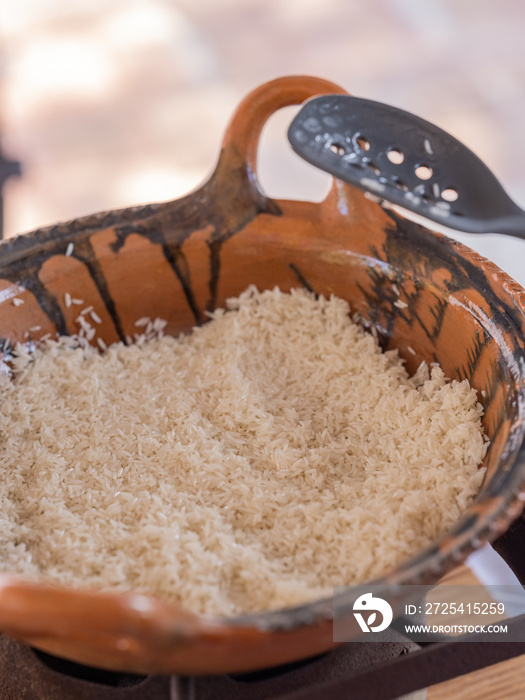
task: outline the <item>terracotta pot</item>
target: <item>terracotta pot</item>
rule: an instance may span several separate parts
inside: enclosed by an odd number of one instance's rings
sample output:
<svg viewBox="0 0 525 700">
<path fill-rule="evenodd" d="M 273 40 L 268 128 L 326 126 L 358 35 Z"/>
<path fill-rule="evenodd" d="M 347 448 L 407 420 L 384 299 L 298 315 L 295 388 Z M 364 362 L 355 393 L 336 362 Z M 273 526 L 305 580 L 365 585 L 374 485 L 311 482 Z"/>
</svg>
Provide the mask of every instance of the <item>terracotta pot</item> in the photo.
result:
<svg viewBox="0 0 525 700">
<path fill-rule="evenodd" d="M 241 103 L 228 128 L 215 172 L 200 189 L 176 201 L 98 214 L 4 241 L 0 248 L 0 335 L 6 338 L 3 350 L 29 333 L 36 339 L 47 333 L 74 333 L 76 311 L 63 303 L 66 291 L 92 305 L 102 320 L 100 335 L 108 344 L 134 334 L 134 321 L 142 315 L 167 319 L 167 332 L 177 333 L 205 320 L 205 313 L 254 283 L 261 289 L 279 285 L 283 290 L 302 285 L 326 295 L 333 293 L 348 300 L 367 326 L 375 326 L 386 348 L 397 347 L 412 372 L 422 360 L 439 362 L 450 378 L 469 378 L 485 408 L 484 426 L 492 442 L 486 461 L 488 476 L 478 501 L 452 530 L 429 548 L 387 575 L 379 582 L 397 612 L 404 601 L 395 584 L 434 582 L 478 546 L 502 533 L 519 513 L 524 499 L 525 463 L 523 448 L 525 292 L 500 269 L 464 246 L 413 223 L 365 198 L 362 193 L 336 180 L 323 203 L 271 200 L 258 188 L 255 155 L 262 126 L 273 111 L 316 95 L 342 91 L 330 82 L 308 77 L 279 78 L 257 89 Z M 297 608 L 230 619 L 206 619 L 145 596 L 97 593 L 40 586 L 6 575 L 0 577 L 0 629 L 48 652 L 90 665 L 137 672 L 217 673 L 261 668 L 320 653 L 332 647 L 332 598 Z M 333 599 L 336 610 L 345 609 L 344 595 Z M 395 284 L 407 308 L 397 308 Z M 25 304 L 14 307 L 11 299 L 16 294 Z M 65 255 L 69 244 L 74 243 L 73 254 Z"/>
</svg>

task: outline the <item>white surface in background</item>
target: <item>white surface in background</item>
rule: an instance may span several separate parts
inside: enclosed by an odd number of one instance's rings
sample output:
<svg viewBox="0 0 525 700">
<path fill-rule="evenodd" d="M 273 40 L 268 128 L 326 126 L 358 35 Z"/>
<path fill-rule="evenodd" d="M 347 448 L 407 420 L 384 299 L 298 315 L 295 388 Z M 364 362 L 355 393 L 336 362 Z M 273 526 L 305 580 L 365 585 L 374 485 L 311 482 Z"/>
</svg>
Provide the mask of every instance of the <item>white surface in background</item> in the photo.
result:
<svg viewBox="0 0 525 700">
<path fill-rule="evenodd" d="M 466 563 L 482 584 L 489 586 L 504 585 L 520 585 L 518 578 L 498 553 L 494 550 L 490 544 L 486 544 L 467 558 Z M 523 612 L 525 612 L 525 593 L 524 600 Z"/>
<path fill-rule="evenodd" d="M 516 586 L 510 597 L 508 590 L 499 592 L 495 589 L 491 589 L 491 593 L 496 602 L 504 602 L 506 617 L 512 617 L 525 614 L 525 592 L 518 579 L 511 569 L 498 553 L 488 543 L 468 557 L 465 563 L 484 586 Z"/>
</svg>

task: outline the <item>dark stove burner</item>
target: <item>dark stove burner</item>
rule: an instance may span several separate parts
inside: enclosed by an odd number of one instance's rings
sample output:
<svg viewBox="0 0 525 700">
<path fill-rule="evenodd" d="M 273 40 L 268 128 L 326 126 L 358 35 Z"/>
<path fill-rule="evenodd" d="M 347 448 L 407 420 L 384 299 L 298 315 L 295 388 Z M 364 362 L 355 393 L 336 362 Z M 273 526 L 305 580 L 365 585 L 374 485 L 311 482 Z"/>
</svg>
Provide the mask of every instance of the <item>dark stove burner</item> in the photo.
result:
<svg viewBox="0 0 525 700">
<path fill-rule="evenodd" d="M 54 657 L 32 649 L 21 643 L 0 635 L 0 700 L 171 700 L 170 677 L 149 677 L 115 673 L 85 666 Z"/>
<path fill-rule="evenodd" d="M 81 680 L 100 685 L 111 687 L 132 687 L 143 684 L 147 677 L 143 675 L 120 673 L 94 668 L 63 659 L 51 655 L 36 649 L 32 649 L 35 656 L 48 668 L 68 678 Z"/>
<path fill-rule="evenodd" d="M 415 644 L 405 641 L 368 644 L 349 644 L 324 655 L 279 667 L 250 673 L 227 676 L 188 678 L 144 676 L 116 673 L 84 666 L 52 656 L 0 635 L 0 700 L 190 700 L 262 700 L 266 698 L 276 699 L 322 683 L 343 682 L 346 675 L 365 670 L 369 672 L 376 666 L 383 664 L 418 648 Z M 327 698 L 323 691 L 318 697 Z"/>
<path fill-rule="evenodd" d="M 348 643 L 331 652 L 308 660 L 266 670 L 227 676 L 207 677 L 143 676 L 106 671 L 92 668 L 57 658 L 0 635 L 0 700 L 271 700 L 325 700 L 329 698 L 360 700 L 389 700 L 428 686 L 508 659 L 525 653 L 525 616 L 508 621 L 514 632 L 515 642 L 483 643 L 477 642 L 459 643 L 451 641 L 425 644 L 423 648 L 399 635 L 399 642 Z M 525 540 L 525 518 L 522 517 L 495 545 L 496 550 L 504 557 L 523 583 L 523 569 L 522 544 Z"/>
</svg>

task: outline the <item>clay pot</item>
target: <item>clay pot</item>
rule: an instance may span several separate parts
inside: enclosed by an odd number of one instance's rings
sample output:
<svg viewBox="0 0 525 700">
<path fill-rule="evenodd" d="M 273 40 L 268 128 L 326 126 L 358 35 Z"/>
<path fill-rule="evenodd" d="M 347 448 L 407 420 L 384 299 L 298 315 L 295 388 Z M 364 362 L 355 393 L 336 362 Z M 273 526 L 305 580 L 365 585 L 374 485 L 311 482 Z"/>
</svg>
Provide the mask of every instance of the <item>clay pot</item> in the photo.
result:
<svg viewBox="0 0 525 700">
<path fill-rule="evenodd" d="M 241 103 L 228 128 L 215 172 L 201 188 L 175 201 L 103 213 L 40 230 L 3 242 L 0 248 L 0 334 L 5 352 L 11 343 L 54 333 L 76 333 L 76 310 L 65 305 L 66 292 L 92 305 L 102 320 L 99 335 L 108 344 L 134 334 L 134 322 L 142 315 L 167 319 L 167 332 L 176 334 L 204 321 L 206 313 L 254 283 L 261 289 L 277 286 L 284 290 L 302 285 L 325 295 L 333 293 L 348 300 L 367 326 L 375 327 L 385 348 L 398 348 L 411 372 L 424 360 L 439 363 L 450 378 L 469 379 L 485 409 L 484 426 L 492 442 L 486 459 L 487 477 L 479 499 L 454 529 L 425 551 L 388 573 L 378 582 L 397 613 L 404 601 L 395 584 L 434 582 L 471 552 L 504 531 L 519 513 L 524 499 L 525 461 L 523 447 L 523 369 L 525 318 L 525 291 L 497 267 L 469 249 L 372 202 L 360 192 L 336 180 L 324 202 L 273 201 L 257 185 L 256 153 L 261 128 L 275 110 L 319 94 L 343 92 L 329 82 L 305 76 L 277 79 L 257 89 Z M 332 598 L 297 608 L 230 619 L 212 619 L 194 615 L 146 596 L 97 593 L 41 586 L 5 574 L 0 579 L 0 630 L 51 653 L 94 666 L 146 673 L 219 673 L 261 668 L 316 654 L 332 648 Z M 336 612 L 345 608 L 344 594 L 333 601 Z M 24 305 L 13 306 L 12 296 L 23 298 Z"/>
</svg>

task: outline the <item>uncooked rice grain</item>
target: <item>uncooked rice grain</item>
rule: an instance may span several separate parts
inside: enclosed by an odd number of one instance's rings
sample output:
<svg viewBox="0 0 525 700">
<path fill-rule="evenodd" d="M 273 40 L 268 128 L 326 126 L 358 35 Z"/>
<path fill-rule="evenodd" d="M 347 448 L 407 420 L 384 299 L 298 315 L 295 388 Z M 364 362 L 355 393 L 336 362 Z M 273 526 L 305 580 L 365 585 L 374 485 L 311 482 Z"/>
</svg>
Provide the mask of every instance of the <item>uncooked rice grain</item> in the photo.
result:
<svg viewBox="0 0 525 700">
<path fill-rule="evenodd" d="M 305 290 L 259 292 L 253 287 L 214 313 L 212 321 L 179 338 L 164 336 L 133 345 L 115 344 L 102 353 L 69 337 L 46 341 L 31 354 L 18 345 L 12 380 L 0 377 L 3 409 L 0 419 L 0 513 L 1 571 L 17 572 L 25 577 L 77 587 L 149 593 L 193 611 L 226 615 L 295 605 L 331 594 L 332 585 L 362 582 L 378 576 L 422 550 L 457 521 L 478 492 L 485 472 L 481 464 L 488 444 L 480 424 L 482 409 L 467 381 L 447 381 L 440 367 L 424 365 L 410 378 L 395 350 L 382 353 L 375 339 L 350 319 L 348 303 L 338 298 L 316 298 Z"/>
</svg>

